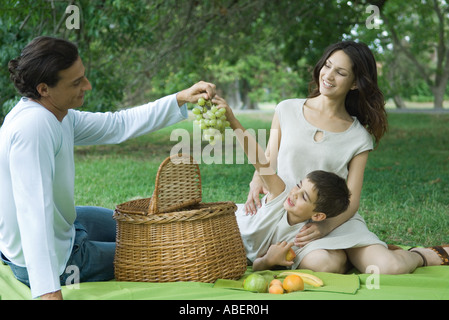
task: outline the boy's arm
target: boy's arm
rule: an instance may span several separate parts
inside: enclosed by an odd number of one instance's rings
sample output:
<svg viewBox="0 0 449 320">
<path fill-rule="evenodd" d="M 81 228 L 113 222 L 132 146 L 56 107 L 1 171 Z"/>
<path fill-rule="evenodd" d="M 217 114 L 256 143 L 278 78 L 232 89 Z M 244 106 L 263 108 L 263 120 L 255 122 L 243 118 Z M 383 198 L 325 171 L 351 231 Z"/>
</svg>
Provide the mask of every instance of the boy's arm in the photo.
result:
<svg viewBox="0 0 449 320">
<path fill-rule="evenodd" d="M 253 271 L 269 270 L 276 266 L 284 266 L 288 267 L 293 265 L 293 261 L 287 261 L 286 258 L 287 253 L 294 244 L 283 241 L 283 242 L 276 244 L 271 245 L 267 252 L 264 256 L 257 258 L 253 263 Z"/>
<path fill-rule="evenodd" d="M 265 152 L 252 135 L 248 133 L 234 115 L 231 109 L 223 98 L 216 95 L 212 102 L 216 103 L 218 108 L 226 108 L 226 116 L 238 140 L 249 160 L 252 163 L 269 192 L 269 200 L 274 198 L 280 194 L 285 190 L 285 184 L 281 178 L 277 175 L 275 171 L 271 166 L 265 155 Z"/>
</svg>

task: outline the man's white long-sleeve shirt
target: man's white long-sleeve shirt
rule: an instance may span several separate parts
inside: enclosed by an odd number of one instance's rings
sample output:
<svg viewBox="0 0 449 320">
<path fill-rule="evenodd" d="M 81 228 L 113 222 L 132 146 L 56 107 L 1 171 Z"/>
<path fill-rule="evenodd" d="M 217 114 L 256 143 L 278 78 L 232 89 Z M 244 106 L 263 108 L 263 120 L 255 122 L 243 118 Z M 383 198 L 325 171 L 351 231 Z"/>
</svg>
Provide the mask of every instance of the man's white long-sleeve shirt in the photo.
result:
<svg viewBox="0 0 449 320">
<path fill-rule="evenodd" d="M 0 131 L 0 251 L 15 265 L 27 268 L 33 298 L 60 289 L 59 275 L 63 274 L 72 249 L 75 234 L 74 223 L 75 218 L 74 187 L 75 174 L 74 157 L 74 145 L 117 144 L 129 139 L 173 124 L 188 117 L 186 106 L 179 107 L 174 94 L 142 106 L 113 113 L 93 113 L 70 110 L 61 122 L 49 111 L 41 105 L 23 97 L 7 116 Z"/>
</svg>

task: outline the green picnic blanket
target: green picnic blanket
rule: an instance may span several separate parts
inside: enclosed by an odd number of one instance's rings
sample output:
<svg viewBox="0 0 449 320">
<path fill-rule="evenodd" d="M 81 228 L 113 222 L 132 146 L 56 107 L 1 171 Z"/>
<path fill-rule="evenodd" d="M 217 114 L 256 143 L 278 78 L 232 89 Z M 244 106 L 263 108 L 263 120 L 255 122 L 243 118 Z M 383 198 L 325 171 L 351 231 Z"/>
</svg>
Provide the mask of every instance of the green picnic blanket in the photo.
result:
<svg viewBox="0 0 449 320">
<path fill-rule="evenodd" d="M 436 300 L 449 300 L 449 266 L 444 266 L 418 268 L 413 274 L 397 275 L 380 275 L 352 273 L 343 275 L 326 273 L 316 273 L 326 284 L 321 288 L 306 287 L 304 291 L 280 295 L 265 293 L 253 293 L 239 289 L 240 281 L 228 281 L 219 279 L 214 283 L 186 282 L 162 283 L 144 283 L 109 281 L 105 282 L 80 283 L 78 287 L 62 287 L 64 299 L 69 300 L 377 300 L 429 299 Z M 24 300 L 31 299 L 30 289 L 15 279 L 9 267 L 0 263 L 0 300 Z M 245 277 L 252 271 L 249 267 Z M 268 271 L 268 275 L 277 271 Z"/>
</svg>

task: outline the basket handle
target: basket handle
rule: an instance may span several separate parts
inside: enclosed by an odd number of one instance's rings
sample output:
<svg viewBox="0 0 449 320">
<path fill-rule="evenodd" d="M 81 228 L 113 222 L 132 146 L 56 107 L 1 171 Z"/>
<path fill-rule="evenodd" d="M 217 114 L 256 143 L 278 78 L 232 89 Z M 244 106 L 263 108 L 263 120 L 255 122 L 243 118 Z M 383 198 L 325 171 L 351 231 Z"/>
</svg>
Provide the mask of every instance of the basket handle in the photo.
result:
<svg viewBox="0 0 449 320">
<path fill-rule="evenodd" d="M 167 157 L 161 164 L 156 175 L 155 189 L 153 193 L 148 211 L 148 214 L 153 214 L 169 212 L 178 210 L 194 204 L 200 203 L 202 199 L 202 194 L 200 170 L 198 165 L 192 156 L 184 154 L 178 154 Z"/>
</svg>

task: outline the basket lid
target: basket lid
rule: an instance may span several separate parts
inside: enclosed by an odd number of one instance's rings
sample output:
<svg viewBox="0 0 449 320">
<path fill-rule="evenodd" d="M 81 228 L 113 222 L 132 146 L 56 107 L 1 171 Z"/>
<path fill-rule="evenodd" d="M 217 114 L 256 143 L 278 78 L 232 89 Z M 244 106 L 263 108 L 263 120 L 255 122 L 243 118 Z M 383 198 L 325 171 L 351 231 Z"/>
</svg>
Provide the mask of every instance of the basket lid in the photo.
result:
<svg viewBox="0 0 449 320">
<path fill-rule="evenodd" d="M 195 160 L 190 155 L 182 154 L 177 154 L 169 156 L 162 162 L 158 170 L 155 183 L 155 189 L 152 196 L 148 212 L 148 214 L 164 213 L 174 211 L 195 204 L 200 203 L 202 199 L 201 179 L 199 167 Z"/>
</svg>

